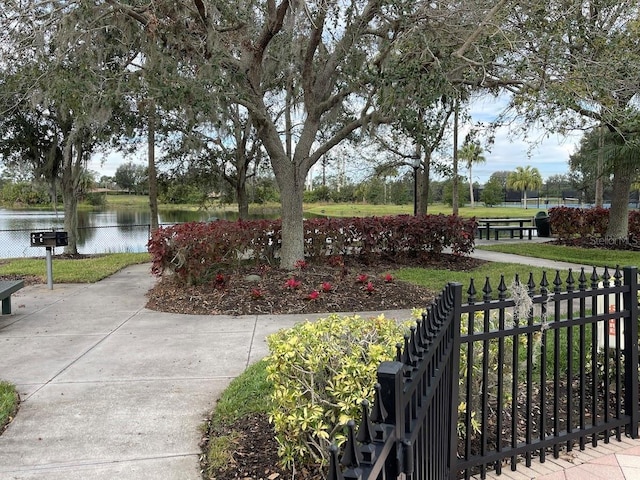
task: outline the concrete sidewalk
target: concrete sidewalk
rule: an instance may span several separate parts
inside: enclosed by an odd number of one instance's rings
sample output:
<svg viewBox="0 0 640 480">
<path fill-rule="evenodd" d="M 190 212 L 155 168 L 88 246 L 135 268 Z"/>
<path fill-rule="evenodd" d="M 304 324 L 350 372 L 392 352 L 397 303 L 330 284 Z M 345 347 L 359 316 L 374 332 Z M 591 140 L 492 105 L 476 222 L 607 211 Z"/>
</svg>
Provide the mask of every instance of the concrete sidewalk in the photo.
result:
<svg viewBox="0 0 640 480">
<path fill-rule="evenodd" d="M 0 317 L 0 377 L 17 385 L 22 401 L 18 417 L 0 437 L 0 479 L 95 480 L 199 480 L 200 428 L 218 396 L 247 365 L 267 355 L 265 336 L 301 321 L 327 315 L 239 316 L 204 316 L 161 313 L 145 309 L 145 295 L 155 282 L 149 271 L 149 265 L 138 265 L 95 284 L 87 285 L 56 284 L 51 291 L 44 285 L 28 286 L 12 296 L 13 314 Z M 387 313 L 408 318 L 409 311 Z"/>
</svg>

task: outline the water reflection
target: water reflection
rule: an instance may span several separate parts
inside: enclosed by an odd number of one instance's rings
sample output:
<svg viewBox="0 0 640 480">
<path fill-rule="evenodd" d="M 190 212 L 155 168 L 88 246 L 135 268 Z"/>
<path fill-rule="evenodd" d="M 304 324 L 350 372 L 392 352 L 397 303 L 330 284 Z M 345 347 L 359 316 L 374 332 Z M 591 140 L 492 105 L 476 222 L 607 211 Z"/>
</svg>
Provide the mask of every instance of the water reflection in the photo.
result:
<svg viewBox="0 0 640 480">
<path fill-rule="evenodd" d="M 146 210 L 120 209 L 119 210 L 85 211 L 78 211 L 78 251 L 83 254 L 126 252 L 145 252 L 149 234 L 150 213 Z M 63 212 L 0 209 L 0 258 L 44 256 L 45 250 L 41 247 L 30 247 L 30 232 L 41 231 L 62 230 L 64 226 L 64 217 Z M 174 210 L 164 210 L 159 213 L 159 223 L 165 225 L 195 221 L 208 221 L 218 219 L 237 220 L 238 216 L 237 212 L 214 211 L 215 212 Z M 278 218 L 278 213 L 275 209 L 265 210 L 255 213 L 250 218 Z"/>
</svg>

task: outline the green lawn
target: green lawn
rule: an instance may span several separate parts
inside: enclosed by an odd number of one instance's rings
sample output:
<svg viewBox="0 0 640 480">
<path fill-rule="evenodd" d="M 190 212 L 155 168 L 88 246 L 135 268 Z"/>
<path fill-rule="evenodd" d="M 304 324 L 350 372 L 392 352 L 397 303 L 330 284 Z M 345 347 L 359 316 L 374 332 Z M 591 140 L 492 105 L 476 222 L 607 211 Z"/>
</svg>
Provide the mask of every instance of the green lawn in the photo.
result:
<svg viewBox="0 0 640 480">
<path fill-rule="evenodd" d="M 413 214 L 413 204 L 399 205 L 380 205 L 347 203 L 341 204 L 330 203 L 326 204 L 318 203 L 304 204 L 304 212 L 311 214 L 333 217 L 347 217 L 380 216 L 404 214 Z M 537 212 L 544 209 L 530 208 L 526 209 L 518 207 L 491 207 L 477 206 L 473 208 L 466 206 L 459 209 L 459 215 L 466 218 L 475 217 L 483 218 L 534 217 Z M 148 208 L 149 198 L 144 195 L 107 195 L 107 206 L 117 208 Z M 250 204 L 249 209 L 250 213 L 258 213 L 264 210 L 278 210 L 280 206 L 279 202 L 270 204 Z M 178 205 L 160 204 L 159 209 L 186 210 L 199 210 L 203 206 L 194 204 L 182 204 Z M 450 215 L 452 211 L 450 206 L 442 204 L 435 204 L 428 207 L 428 214 L 441 214 Z M 210 212 L 223 211 L 230 211 L 237 212 L 237 205 L 223 205 L 211 204 L 206 207 Z"/>
<path fill-rule="evenodd" d="M 540 283 L 544 269 L 518 264 L 489 262 L 471 271 L 455 271 L 413 267 L 399 269 L 391 273 L 398 279 L 426 287 L 434 291 L 441 291 L 448 282 L 460 282 L 463 286 L 463 300 L 466 301 L 467 291 L 473 278 L 477 294 L 477 298 L 481 299 L 483 294 L 482 289 L 485 284 L 486 278 L 489 277 L 490 285 L 493 291 L 493 297 L 497 296 L 497 289 L 501 279 L 501 275 L 504 275 L 505 285 L 509 287 L 518 273 L 521 282 L 526 283 L 529 277 L 529 272 L 533 273 L 536 284 Z M 550 283 L 555 275 L 555 271 L 547 271 L 547 278 Z"/>
<path fill-rule="evenodd" d="M 120 253 L 77 259 L 53 258 L 53 277 L 57 283 L 89 283 L 96 282 L 113 274 L 130 265 L 150 262 L 150 257 L 148 253 Z M 18 259 L 8 259 L 0 261 L 0 275 L 37 276 L 45 283 L 46 279 L 46 261 L 41 258 L 20 258 Z"/>
<path fill-rule="evenodd" d="M 0 435 L 4 428 L 14 417 L 18 407 L 18 403 L 19 399 L 17 391 L 13 385 L 4 381 L 0 381 Z"/>
<path fill-rule="evenodd" d="M 554 245 L 542 243 L 529 243 L 523 242 L 521 243 L 499 244 L 488 246 L 475 247 L 480 250 L 488 250 L 559 261 L 594 266 L 640 266 L 640 252 L 634 251 L 615 250 L 597 249 L 598 248 L 588 249 L 568 246 Z"/>
<path fill-rule="evenodd" d="M 348 217 L 379 216 L 405 214 L 413 214 L 413 205 L 381 205 L 359 204 L 306 204 L 304 210 L 305 212 L 318 215 L 325 215 L 331 217 Z M 461 207 L 459 210 L 459 215 L 466 218 L 474 217 L 485 218 L 534 217 L 539 210 L 532 208 L 527 209 L 516 207 L 490 207 L 478 206 L 474 208 L 468 207 Z M 428 210 L 428 214 L 441 214 L 450 215 L 452 211 L 451 207 L 441 204 L 429 205 Z"/>
<path fill-rule="evenodd" d="M 229 426 L 239 419 L 248 414 L 262 413 L 267 414 L 270 408 L 270 401 L 273 385 L 267 379 L 266 362 L 262 360 L 250 366 L 239 376 L 232 381 L 222 394 L 217 402 L 216 407 L 206 427 L 209 440 L 206 451 L 207 457 L 207 479 L 214 470 L 228 464 L 234 450 L 234 444 L 239 440 L 240 434 L 232 431 L 222 434 L 217 431 L 223 426 Z"/>
</svg>

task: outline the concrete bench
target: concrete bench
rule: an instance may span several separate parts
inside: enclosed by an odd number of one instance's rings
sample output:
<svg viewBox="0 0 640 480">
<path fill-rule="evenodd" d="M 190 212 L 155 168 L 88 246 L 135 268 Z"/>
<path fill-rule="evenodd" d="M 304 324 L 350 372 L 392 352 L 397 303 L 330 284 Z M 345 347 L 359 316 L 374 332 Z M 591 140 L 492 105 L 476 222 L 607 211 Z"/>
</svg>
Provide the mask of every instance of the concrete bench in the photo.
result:
<svg viewBox="0 0 640 480">
<path fill-rule="evenodd" d="M 527 235 L 527 239 L 531 240 L 533 231 L 536 230 L 536 226 L 526 226 L 508 225 L 500 226 L 492 226 L 491 228 L 494 232 L 494 237 L 496 241 L 499 240 L 499 233 L 504 231 L 510 233 L 510 237 L 511 239 L 515 238 L 515 232 L 519 232 L 519 238 L 524 238 L 523 235 L 526 231 Z"/>
<path fill-rule="evenodd" d="M 2 302 L 2 315 L 11 314 L 11 295 L 17 291 L 24 287 L 24 280 L 18 280 L 16 281 L 0 281 L 0 299 Z"/>
</svg>

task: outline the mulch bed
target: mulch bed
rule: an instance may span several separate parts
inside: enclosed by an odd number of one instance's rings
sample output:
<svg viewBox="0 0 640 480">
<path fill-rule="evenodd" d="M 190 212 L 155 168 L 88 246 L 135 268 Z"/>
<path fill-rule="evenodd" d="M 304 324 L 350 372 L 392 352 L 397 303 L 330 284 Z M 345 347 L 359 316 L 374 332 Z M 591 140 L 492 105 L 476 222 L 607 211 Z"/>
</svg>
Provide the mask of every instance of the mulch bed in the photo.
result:
<svg viewBox="0 0 640 480">
<path fill-rule="evenodd" d="M 385 278 L 389 272 L 404 266 L 458 270 L 470 270 L 482 264 L 482 260 L 443 254 L 439 255 L 424 255 L 418 258 L 343 258 L 339 262 L 310 264 L 290 272 L 267 266 L 251 267 L 239 267 L 232 272 L 221 272 L 205 284 L 194 286 L 184 286 L 170 276 L 166 276 L 149 292 L 147 308 L 164 312 L 217 315 L 292 314 L 377 311 L 426 307 L 437 293 L 422 287 L 393 279 Z M 294 288 L 286 285 L 292 279 L 300 284 Z M 324 292 L 322 288 L 322 283 L 330 285 L 330 291 Z M 316 299 L 309 298 L 313 291 L 319 292 Z"/>
</svg>

